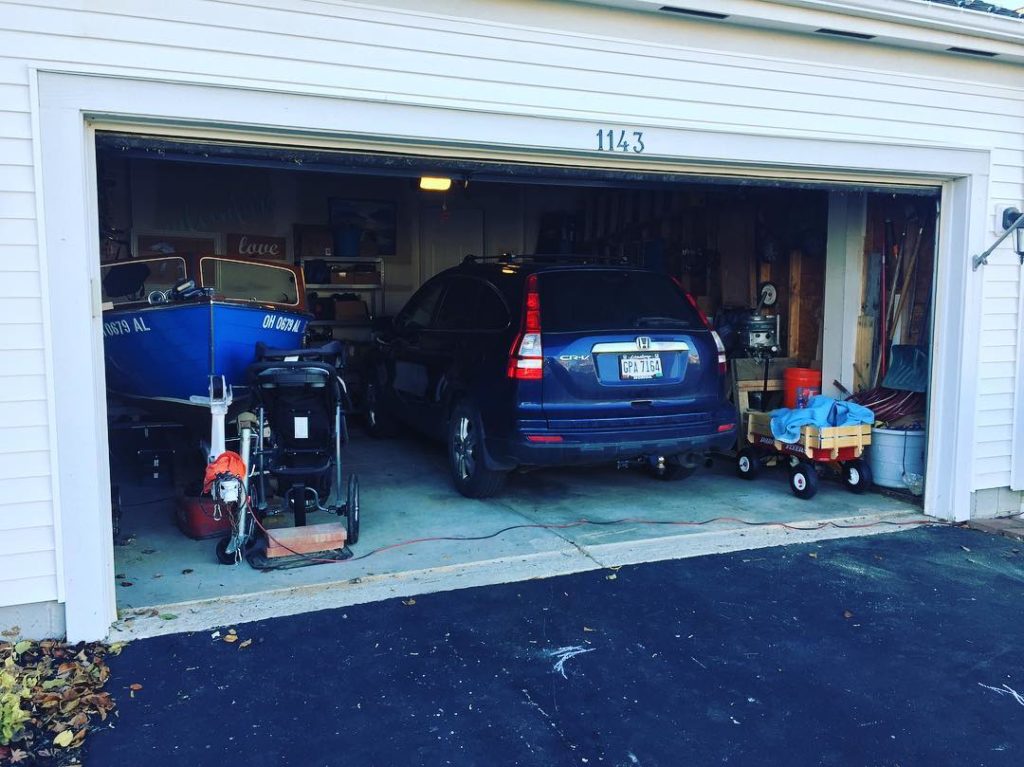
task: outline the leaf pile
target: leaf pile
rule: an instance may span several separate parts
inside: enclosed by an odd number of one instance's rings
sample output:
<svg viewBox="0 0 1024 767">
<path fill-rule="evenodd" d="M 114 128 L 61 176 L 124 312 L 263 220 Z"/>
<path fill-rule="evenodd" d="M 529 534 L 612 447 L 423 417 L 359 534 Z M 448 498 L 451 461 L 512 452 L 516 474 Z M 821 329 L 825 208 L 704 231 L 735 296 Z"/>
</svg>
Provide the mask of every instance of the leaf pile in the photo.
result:
<svg viewBox="0 0 1024 767">
<path fill-rule="evenodd" d="M 8 742 L 0 736 L 0 765 L 66 765 L 79 764 L 78 750 L 89 731 L 98 727 L 116 707 L 110 693 L 103 690 L 110 674 L 105 658 L 120 653 L 121 645 L 106 646 L 100 643 L 84 643 L 72 646 L 55 640 L 38 641 L 23 641 L 15 644 L 0 642 L 0 672 L 6 674 L 7 687 L 17 689 L 21 697 L 20 707 L 27 717 L 22 716 Z"/>
</svg>

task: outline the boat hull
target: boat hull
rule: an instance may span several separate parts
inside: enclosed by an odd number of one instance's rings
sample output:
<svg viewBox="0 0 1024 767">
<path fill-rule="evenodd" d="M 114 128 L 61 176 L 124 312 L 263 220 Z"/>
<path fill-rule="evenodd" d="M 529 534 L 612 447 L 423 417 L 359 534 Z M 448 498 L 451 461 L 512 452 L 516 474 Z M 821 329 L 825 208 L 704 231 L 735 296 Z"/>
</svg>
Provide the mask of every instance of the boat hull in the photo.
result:
<svg viewBox="0 0 1024 767">
<path fill-rule="evenodd" d="M 254 361 L 256 343 L 261 342 L 273 348 L 292 349 L 301 347 L 308 317 L 300 313 L 262 307 L 213 302 L 196 302 L 104 311 L 103 326 L 107 389 L 124 396 L 196 405 L 192 398 L 209 396 L 209 375 L 223 375 L 230 386 L 245 385 L 246 368 Z"/>
</svg>

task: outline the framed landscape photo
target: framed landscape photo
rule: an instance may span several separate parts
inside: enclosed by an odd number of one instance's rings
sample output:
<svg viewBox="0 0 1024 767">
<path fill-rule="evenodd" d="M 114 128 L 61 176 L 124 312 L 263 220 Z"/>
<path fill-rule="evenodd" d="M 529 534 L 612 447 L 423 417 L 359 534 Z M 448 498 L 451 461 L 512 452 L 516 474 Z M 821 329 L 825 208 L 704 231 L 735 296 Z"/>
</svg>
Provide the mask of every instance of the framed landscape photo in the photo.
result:
<svg viewBox="0 0 1024 767">
<path fill-rule="evenodd" d="M 393 256 L 396 252 L 396 228 L 397 206 L 391 201 L 330 198 L 329 203 L 329 221 L 333 236 L 333 256 L 338 257 L 362 257 Z"/>
</svg>

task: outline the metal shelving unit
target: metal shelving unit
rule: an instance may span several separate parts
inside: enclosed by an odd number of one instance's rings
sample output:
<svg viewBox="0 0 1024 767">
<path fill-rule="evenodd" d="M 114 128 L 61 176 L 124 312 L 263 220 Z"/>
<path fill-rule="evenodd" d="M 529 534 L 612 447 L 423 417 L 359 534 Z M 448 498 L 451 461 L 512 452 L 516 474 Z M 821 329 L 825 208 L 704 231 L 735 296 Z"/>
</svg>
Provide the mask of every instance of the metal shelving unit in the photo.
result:
<svg viewBox="0 0 1024 767">
<path fill-rule="evenodd" d="M 367 327 L 375 316 L 385 313 L 385 265 L 383 257 L 317 257 L 332 267 L 351 265 L 353 269 L 345 271 L 359 272 L 358 267 L 372 265 L 379 278 L 379 282 L 348 282 L 306 283 L 306 293 L 317 292 L 321 297 L 337 293 L 356 293 L 365 295 L 369 316 L 365 322 L 346 320 L 317 320 L 310 323 L 310 327 Z"/>
</svg>

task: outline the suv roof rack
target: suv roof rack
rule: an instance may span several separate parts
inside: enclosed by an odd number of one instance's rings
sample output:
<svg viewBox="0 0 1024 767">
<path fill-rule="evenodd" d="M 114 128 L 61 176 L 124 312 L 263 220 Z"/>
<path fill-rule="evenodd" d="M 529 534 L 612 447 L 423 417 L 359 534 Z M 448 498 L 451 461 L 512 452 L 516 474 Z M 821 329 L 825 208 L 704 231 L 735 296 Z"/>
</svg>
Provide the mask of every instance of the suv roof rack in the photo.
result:
<svg viewBox="0 0 1024 767">
<path fill-rule="evenodd" d="M 466 255 L 463 260 L 463 264 L 490 262 L 502 264 L 533 263 L 543 263 L 612 264 L 640 266 L 624 256 L 606 256 L 590 254 L 518 254 L 506 253 L 496 256 L 477 256 L 473 254 Z"/>
</svg>

